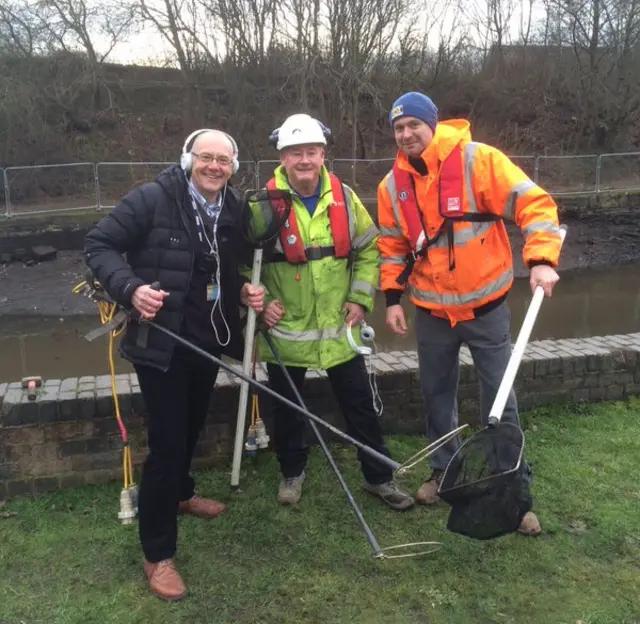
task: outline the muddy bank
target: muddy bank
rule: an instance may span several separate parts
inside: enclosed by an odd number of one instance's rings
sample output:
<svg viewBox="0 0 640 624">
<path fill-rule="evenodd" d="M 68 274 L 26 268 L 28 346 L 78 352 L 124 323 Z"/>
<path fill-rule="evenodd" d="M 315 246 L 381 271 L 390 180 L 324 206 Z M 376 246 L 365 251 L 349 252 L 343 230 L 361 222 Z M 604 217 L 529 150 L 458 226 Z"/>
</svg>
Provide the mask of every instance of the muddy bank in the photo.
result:
<svg viewBox="0 0 640 624">
<path fill-rule="evenodd" d="M 0 266 L 0 315 L 32 315 L 63 316 L 95 313 L 95 307 L 82 297 L 72 294 L 72 287 L 82 280 L 86 268 L 80 251 L 59 251 L 57 259 L 30 266 L 15 262 Z M 568 217 L 561 219 L 569 228 L 563 251 L 560 270 L 564 272 L 579 269 L 611 267 L 640 261 L 640 212 L 620 214 L 588 215 L 580 218 Z M 517 277 L 525 277 L 527 273 L 521 260 L 522 237 L 516 226 L 509 226 Z"/>
</svg>

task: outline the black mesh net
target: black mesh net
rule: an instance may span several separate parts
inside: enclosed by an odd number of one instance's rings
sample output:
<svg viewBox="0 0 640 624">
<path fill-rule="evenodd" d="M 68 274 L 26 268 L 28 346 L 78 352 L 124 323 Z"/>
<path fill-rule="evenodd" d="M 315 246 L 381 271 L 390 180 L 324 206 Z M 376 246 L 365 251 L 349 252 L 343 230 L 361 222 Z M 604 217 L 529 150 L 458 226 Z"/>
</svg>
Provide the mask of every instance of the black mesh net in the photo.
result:
<svg viewBox="0 0 640 624">
<path fill-rule="evenodd" d="M 442 477 L 438 495 L 451 505 L 447 528 L 451 531 L 482 540 L 495 538 L 516 530 L 525 514 L 531 509 L 532 502 L 529 490 L 528 468 L 523 460 L 524 436 L 520 428 L 512 423 L 502 423 L 488 427 L 468 439 L 459 449 L 450 462 Z"/>
<path fill-rule="evenodd" d="M 292 204 L 292 194 L 285 190 L 276 189 L 272 190 L 260 189 L 245 192 L 242 216 L 242 228 L 244 237 L 253 247 L 263 248 L 271 242 L 275 243 L 275 237 L 286 222 L 289 216 Z"/>
</svg>

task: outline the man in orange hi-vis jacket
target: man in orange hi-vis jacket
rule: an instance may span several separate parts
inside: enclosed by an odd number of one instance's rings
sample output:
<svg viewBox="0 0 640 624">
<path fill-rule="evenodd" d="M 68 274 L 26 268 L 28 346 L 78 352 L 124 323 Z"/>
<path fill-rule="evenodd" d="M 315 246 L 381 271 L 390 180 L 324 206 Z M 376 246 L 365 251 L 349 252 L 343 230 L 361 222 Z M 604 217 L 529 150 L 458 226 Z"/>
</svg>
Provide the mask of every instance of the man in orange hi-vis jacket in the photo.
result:
<svg viewBox="0 0 640 624">
<path fill-rule="evenodd" d="M 468 344 L 480 382 L 481 417 L 485 425 L 511 353 L 510 312 L 505 300 L 514 280 L 512 254 L 504 220 L 516 221 L 526 239 L 522 258 L 529 269 L 532 290 L 541 285 L 548 297 L 559 278 L 556 270 L 561 244 L 557 207 L 552 198 L 498 149 L 471 140 L 469 121 L 456 119 L 438 122 L 438 109 L 427 95 L 410 91 L 394 102 L 389 118 L 399 150 L 393 168 L 378 186 L 379 249 L 381 254 L 381 288 L 385 293 L 387 306 L 386 321 L 391 330 L 403 336 L 408 331 L 400 298 L 406 289 L 410 302 L 416 306 L 415 323 L 417 336 L 421 386 L 427 413 L 427 436 L 434 441 L 458 426 L 457 397 L 459 374 L 459 350 L 462 343 Z M 456 440 L 436 452 L 431 459 L 432 472 L 417 492 L 416 501 L 423 504 L 437 503 L 439 479 L 460 442 Z M 538 536 L 542 527 L 531 509 L 523 516 L 518 532 Z M 516 397 L 512 389 L 502 417 L 504 421 L 519 423 Z"/>
</svg>

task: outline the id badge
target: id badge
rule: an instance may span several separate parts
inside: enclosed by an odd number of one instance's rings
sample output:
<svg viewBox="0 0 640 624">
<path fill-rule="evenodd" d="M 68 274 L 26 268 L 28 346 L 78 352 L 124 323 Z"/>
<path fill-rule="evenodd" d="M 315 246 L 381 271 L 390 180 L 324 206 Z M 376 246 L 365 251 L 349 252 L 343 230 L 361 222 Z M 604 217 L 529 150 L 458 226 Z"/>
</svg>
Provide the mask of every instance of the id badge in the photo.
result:
<svg viewBox="0 0 640 624">
<path fill-rule="evenodd" d="M 207 285 L 207 301 L 216 301 L 219 296 L 219 286 L 216 282 L 212 282 Z"/>
</svg>

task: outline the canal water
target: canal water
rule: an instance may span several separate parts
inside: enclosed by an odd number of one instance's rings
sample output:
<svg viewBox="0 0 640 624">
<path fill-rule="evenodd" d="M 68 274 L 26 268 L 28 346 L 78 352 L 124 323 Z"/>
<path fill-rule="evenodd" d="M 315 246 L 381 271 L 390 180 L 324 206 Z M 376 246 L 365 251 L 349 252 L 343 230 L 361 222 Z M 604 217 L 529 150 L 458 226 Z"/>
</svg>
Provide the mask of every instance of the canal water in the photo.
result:
<svg viewBox="0 0 640 624">
<path fill-rule="evenodd" d="M 635 332 L 640 331 L 640 264 L 612 268 L 577 271 L 563 275 L 553 297 L 544 301 L 531 340 L 547 338 L 570 338 Z M 99 325 L 98 313 L 90 316 L 80 315 L 61 317 L 35 316 L 0 316 L 0 381 L 17 380 L 26 375 L 40 375 L 46 379 L 57 379 L 74 376 L 101 374 L 108 372 L 107 337 L 102 337 L 90 343 L 83 338 L 84 334 Z M 413 330 L 413 315 L 408 304 L 404 306 L 408 313 L 409 335 L 403 338 L 393 335 L 384 324 L 385 309 L 381 293 L 373 315 L 369 322 L 377 332 L 376 345 L 379 350 L 415 350 L 415 334 Z M 508 298 L 512 313 L 512 334 L 515 339 L 531 298 L 531 294 L 527 279 L 518 279 Z M 118 355 L 116 346 L 115 357 L 117 372 L 129 372 L 133 369 Z"/>
</svg>

